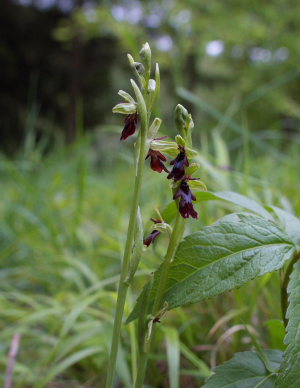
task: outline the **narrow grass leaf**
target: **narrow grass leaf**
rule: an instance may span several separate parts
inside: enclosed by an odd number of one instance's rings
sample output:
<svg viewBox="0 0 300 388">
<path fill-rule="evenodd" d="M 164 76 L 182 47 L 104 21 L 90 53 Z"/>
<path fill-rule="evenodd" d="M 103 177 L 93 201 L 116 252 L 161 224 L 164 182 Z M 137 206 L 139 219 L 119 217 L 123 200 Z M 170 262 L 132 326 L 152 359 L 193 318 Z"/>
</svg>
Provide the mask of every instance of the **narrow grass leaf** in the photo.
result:
<svg viewBox="0 0 300 388">
<path fill-rule="evenodd" d="M 169 380 L 170 388 L 179 388 L 180 386 L 179 374 L 180 368 L 180 343 L 179 336 L 177 330 L 171 327 L 164 327 L 164 331 L 166 340 L 167 355 L 168 369 Z"/>
<path fill-rule="evenodd" d="M 97 346 L 93 347 L 90 347 L 72 354 L 68 357 L 63 360 L 62 360 L 57 364 L 53 365 L 48 372 L 45 378 L 43 378 L 41 382 L 40 381 L 38 386 L 44 387 L 49 382 L 56 376 L 71 366 L 84 359 L 91 356 L 101 352 L 102 352 L 104 348 Z"/>
</svg>

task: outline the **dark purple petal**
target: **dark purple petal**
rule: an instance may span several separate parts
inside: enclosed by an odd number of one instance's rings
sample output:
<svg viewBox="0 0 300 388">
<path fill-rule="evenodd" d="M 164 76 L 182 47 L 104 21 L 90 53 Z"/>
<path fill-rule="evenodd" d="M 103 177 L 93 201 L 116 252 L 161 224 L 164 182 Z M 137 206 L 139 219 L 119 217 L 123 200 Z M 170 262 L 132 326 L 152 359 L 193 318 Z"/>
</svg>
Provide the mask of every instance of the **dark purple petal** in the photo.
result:
<svg viewBox="0 0 300 388">
<path fill-rule="evenodd" d="M 173 197 L 173 199 L 180 198 L 179 205 L 179 211 L 181 215 L 183 218 L 187 218 L 190 216 L 196 219 L 198 218 L 198 215 L 193 206 L 192 201 L 192 200 L 196 201 L 196 198 L 190 189 L 188 184 L 184 181 L 182 181 L 177 191 Z"/>
<path fill-rule="evenodd" d="M 168 173 L 169 171 L 165 166 L 163 162 L 164 162 L 167 160 L 165 156 L 158 151 L 153 150 L 149 149 L 146 159 L 149 157 L 151 158 L 150 163 L 151 169 L 160 173 L 164 170 L 164 171 Z"/>
<path fill-rule="evenodd" d="M 144 238 L 143 242 L 148 248 L 150 244 L 154 242 L 154 241 L 161 232 L 156 230 L 154 230 L 145 238 Z"/>
<path fill-rule="evenodd" d="M 135 133 L 137 125 L 138 119 L 138 114 L 136 113 L 132 113 L 134 114 L 127 115 L 124 122 L 125 124 L 123 130 L 121 134 L 120 140 L 124 140 Z"/>
<path fill-rule="evenodd" d="M 184 166 L 189 166 L 189 164 L 184 147 L 180 147 L 179 149 L 180 151 L 176 158 L 170 162 L 170 165 L 174 165 L 170 173 L 167 177 L 168 179 L 172 179 L 173 178 L 175 182 L 180 180 L 184 177 L 185 173 L 185 169 Z"/>
</svg>

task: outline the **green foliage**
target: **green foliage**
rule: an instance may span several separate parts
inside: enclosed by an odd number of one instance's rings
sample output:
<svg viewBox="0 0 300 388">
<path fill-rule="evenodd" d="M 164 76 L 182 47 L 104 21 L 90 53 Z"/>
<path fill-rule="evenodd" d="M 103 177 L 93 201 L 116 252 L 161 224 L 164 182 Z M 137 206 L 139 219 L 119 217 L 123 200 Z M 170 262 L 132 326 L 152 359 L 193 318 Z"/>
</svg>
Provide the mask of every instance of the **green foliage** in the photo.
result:
<svg viewBox="0 0 300 388">
<path fill-rule="evenodd" d="M 240 353 L 236 353 L 232 359 L 222 365 L 217 367 L 213 376 L 209 378 L 203 388 L 226 388 L 224 387 L 233 388 L 275 388 L 276 372 L 279 368 L 282 361 L 282 352 L 279 350 L 265 350 L 264 352 L 273 370 L 269 370 L 261 358 L 258 353 L 249 351 Z"/>
<path fill-rule="evenodd" d="M 201 231 L 188 236 L 180 244 L 170 268 L 169 277 L 165 290 L 164 300 L 168 303 L 168 309 L 192 303 L 218 295 L 224 292 L 241 286 L 250 280 L 283 267 L 284 263 L 291 258 L 295 251 L 295 247 L 291 240 L 272 222 L 251 214 L 238 213 L 226 216 L 215 224 L 204 228 Z M 130 321 L 138 316 L 141 302 L 138 301 L 137 305 L 128 319 Z M 153 295 L 160 275 L 160 271 L 157 271 L 152 291 Z"/>
<path fill-rule="evenodd" d="M 287 312 L 288 323 L 287 330 L 287 334 L 285 338 L 285 344 L 288 346 L 284 354 L 284 360 L 280 369 L 277 384 L 279 388 L 298 388 L 300 383 L 300 375 L 299 371 L 300 367 L 300 322 L 299 318 L 300 314 L 300 261 L 298 260 L 294 266 L 288 287 L 289 299 L 289 304 Z"/>
</svg>

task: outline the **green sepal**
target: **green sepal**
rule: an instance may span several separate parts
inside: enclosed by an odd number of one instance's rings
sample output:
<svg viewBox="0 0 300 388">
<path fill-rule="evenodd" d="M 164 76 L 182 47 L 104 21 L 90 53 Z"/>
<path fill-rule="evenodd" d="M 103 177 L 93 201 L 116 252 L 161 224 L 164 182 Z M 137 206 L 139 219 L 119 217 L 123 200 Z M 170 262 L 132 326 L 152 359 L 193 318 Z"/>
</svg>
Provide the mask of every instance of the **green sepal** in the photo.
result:
<svg viewBox="0 0 300 388">
<path fill-rule="evenodd" d="M 186 153 L 189 158 L 196 158 L 198 156 L 198 152 L 191 148 L 187 147 L 185 149 Z"/>
<path fill-rule="evenodd" d="M 151 149 L 154 150 L 162 152 L 170 156 L 177 156 L 178 152 L 178 148 L 177 143 L 169 141 L 156 140 L 152 140 L 150 146 Z"/>
<path fill-rule="evenodd" d="M 185 173 L 187 176 L 191 176 L 192 175 L 197 171 L 200 169 L 200 165 L 197 163 L 192 163 L 189 165 L 190 166 L 185 168 Z"/>
<path fill-rule="evenodd" d="M 125 99 L 125 101 L 129 102 L 130 103 L 135 104 L 135 101 L 132 96 L 128 93 L 122 90 L 120 90 L 119 89 L 118 94 Z"/>
<path fill-rule="evenodd" d="M 194 191 L 207 191 L 207 187 L 206 186 L 202 181 L 198 180 L 190 180 L 189 183 L 190 188 Z"/>
<path fill-rule="evenodd" d="M 168 232 L 170 235 L 172 231 L 172 227 L 168 224 L 164 222 L 160 223 L 156 223 L 153 228 L 155 230 L 157 230 L 161 232 L 162 233 Z"/>
<path fill-rule="evenodd" d="M 159 118 L 155 118 L 152 123 L 148 131 L 149 137 L 150 139 L 154 139 L 159 129 L 162 122 L 163 121 Z"/>
<path fill-rule="evenodd" d="M 114 113 L 118 113 L 127 115 L 132 114 L 136 112 L 136 105 L 133 103 L 120 103 L 118 104 L 112 108 L 112 112 Z"/>
<path fill-rule="evenodd" d="M 181 135 L 176 135 L 175 138 L 175 140 L 177 144 L 182 146 L 185 147 L 185 140 L 183 139 Z"/>
</svg>

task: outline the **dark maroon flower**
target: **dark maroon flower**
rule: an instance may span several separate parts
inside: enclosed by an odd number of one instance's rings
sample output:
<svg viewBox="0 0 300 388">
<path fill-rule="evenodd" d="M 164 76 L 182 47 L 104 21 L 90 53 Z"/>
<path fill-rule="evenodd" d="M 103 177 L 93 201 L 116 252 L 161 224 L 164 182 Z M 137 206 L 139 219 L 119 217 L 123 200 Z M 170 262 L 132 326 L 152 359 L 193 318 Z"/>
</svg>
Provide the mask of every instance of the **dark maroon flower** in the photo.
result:
<svg viewBox="0 0 300 388">
<path fill-rule="evenodd" d="M 150 244 L 154 242 L 154 241 L 161 232 L 157 230 L 153 230 L 148 236 L 144 238 L 143 242 L 144 246 L 145 244 L 148 248 Z"/>
<path fill-rule="evenodd" d="M 179 211 L 181 215 L 183 218 L 187 218 L 191 216 L 196 219 L 198 218 L 198 215 L 193 206 L 192 201 L 195 201 L 196 199 L 195 195 L 192 192 L 188 184 L 185 180 L 183 180 L 180 185 L 175 195 L 174 195 L 173 199 L 179 198 L 180 197 L 179 207 Z"/>
<path fill-rule="evenodd" d="M 138 116 L 137 111 L 136 113 L 130 114 L 125 117 L 124 126 L 123 130 L 121 134 L 120 140 L 124 140 L 128 137 L 134 134 L 136 130 L 138 120 Z"/>
<path fill-rule="evenodd" d="M 185 174 L 185 170 L 184 165 L 188 167 L 189 165 L 185 150 L 183 146 L 179 146 L 180 151 L 176 158 L 170 162 L 170 165 L 174 165 L 171 171 L 167 177 L 168 179 L 172 179 L 173 178 L 175 182 L 178 181 L 183 178 Z"/>
<path fill-rule="evenodd" d="M 164 170 L 165 172 L 169 173 L 169 171 L 165 166 L 163 162 L 166 162 L 166 157 L 158 151 L 150 149 L 149 150 L 146 159 L 149 157 L 151 158 L 150 163 L 151 169 L 160 173 Z"/>
<path fill-rule="evenodd" d="M 154 241 L 161 232 L 157 230 L 154 229 L 143 241 L 144 245 L 146 245 L 148 248 L 150 244 L 154 242 Z M 153 224 L 161 223 L 162 221 L 161 219 L 155 220 L 157 219 L 151 218 L 149 219 L 153 222 L 155 223 Z"/>
</svg>

